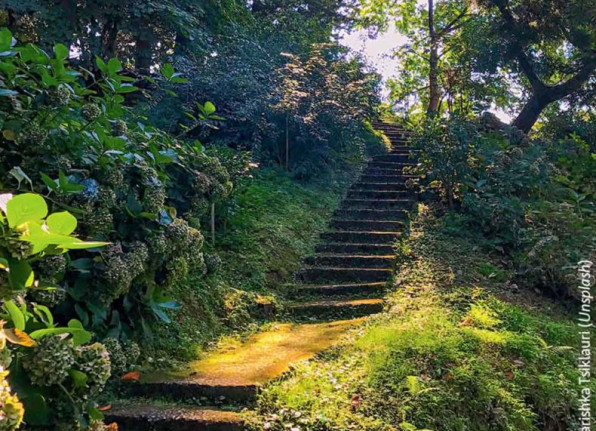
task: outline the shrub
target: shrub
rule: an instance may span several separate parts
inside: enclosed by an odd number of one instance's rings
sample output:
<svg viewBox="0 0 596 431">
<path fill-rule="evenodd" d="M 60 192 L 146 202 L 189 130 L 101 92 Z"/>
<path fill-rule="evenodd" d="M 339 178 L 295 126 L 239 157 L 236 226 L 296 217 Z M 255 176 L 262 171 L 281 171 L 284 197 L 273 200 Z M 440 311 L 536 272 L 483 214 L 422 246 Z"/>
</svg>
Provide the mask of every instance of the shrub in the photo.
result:
<svg viewBox="0 0 596 431">
<path fill-rule="evenodd" d="M 217 158 L 207 155 L 200 143 L 177 139 L 151 126 L 130 108 L 129 94 L 137 90 L 132 79 L 121 72 L 121 64 L 116 58 L 105 62 L 97 57 L 98 74 L 66 65 L 67 48 L 57 44 L 51 57 L 34 45 L 13 46 L 10 33 L 3 29 L 0 33 L 0 50 L 6 54 L 0 58 L 0 125 L 1 129 L 0 172 L 5 180 L 1 187 L 8 190 L 19 190 L 27 187 L 48 195 L 51 208 L 66 208 L 79 219 L 82 235 L 111 242 L 109 246 L 85 255 L 76 252 L 52 268 L 45 263 L 35 264 L 40 276 L 67 293 L 64 304 L 57 306 L 56 311 L 70 318 L 72 309 L 87 328 L 91 327 L 99 333 L 118 336 L 147 327 L 147 320 L 154 317 L 169 322 L 167 311 L 178 307 L 167 294 L 171 285 L 179 281 L 190 271 L 204 272 L 200 219 L 212 203 L 226 196 L 232 190 L 229 174 Z M 198 117 L 193 117 L 197 127 L 216 118 L 214 106 L 207 101 Z M 166 64 L 161 80 L 173 84 L 183 80 Z M 44 295 L 39 301 L 52 305 L 62 301 L 61 297 Z M 13 253 L 25 252 L 20 243 L 13 246 Z"/>
<path fill-rule="evenodd" d="M 24 418 L 29 426 L 41 426 L 62 429 L 78 429 L 92 422 L 97 425 L 103 417 L 94 401 L 110 376 L 110 355 L 101 343 L 88 344 L 92 336 L 77 319 L 69 321 L 67 326 L 58 326 L 49 308 L 28 298 L 28 293 L 54 291 L 55 287 L 37 278 L 32 266 L 33 261 L 39 265 L 47 260 L 55 263 L 67 250 L 96 249 L 106 244 L 101 242 L 84 242 L 71 235 L 77 227 L 77 219 L 67 211 L 49 213 L 46 201 L 39 195 L 28 193 L 15 196 L 8 194 L 0 195 L 1 208 L 0 217 L 0 298 L 2 302 L 0 330 L 0 349 L 2 356 L 0 367 L 0 429 L 15 430 Z M 9 383 L 14 387 L 17 395 L 10 395 Z"/>
<path fill-rule="evenodd" d="M 417 145 L 422 151 L 417 171 L 426 177 L 427 187 L 435 188 L 451 208 L 461 213 L 460 231 L 480 232 L 496 250 L 513 256 L 518 272 L 528 284 L 536 286 L 556 295 L 569 295 L 572 282 L 571 267 L 584 257 L 596 251 L 592 240 L 595 228 L 589 217 L 593 213 L 594 181 L 591 173 L 596 167 L 596 161 L 588 145 L 576 135 L 557 141 L 529 140 L 514 128 L 506 126 L 488 127 L 485 121 L 478 122 L 455 119 L 430 121 L 419 133 Z"/>
</svg>

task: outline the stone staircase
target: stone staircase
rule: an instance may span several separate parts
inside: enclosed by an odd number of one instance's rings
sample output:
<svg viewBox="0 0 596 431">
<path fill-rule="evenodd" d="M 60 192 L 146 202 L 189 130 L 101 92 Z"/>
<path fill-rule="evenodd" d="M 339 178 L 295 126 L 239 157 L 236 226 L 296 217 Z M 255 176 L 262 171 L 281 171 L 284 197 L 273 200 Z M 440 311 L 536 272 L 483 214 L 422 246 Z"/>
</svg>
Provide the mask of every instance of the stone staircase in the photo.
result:
<svg viewBox="0 0 596 431">
<path fill-rule="evenodd" d="M 361 321 L 360 317 L 380 312 L 383 308 L 382 296 L 394 272 L 394 243 L 401 233 L 415 199 L 406 186 L 406 181 L 414 176 L 404 174 L 403 169 L 411 163 L 411 151 L 407 145 L 409 133 L 399 126 L 376 124 L 375 128 L 384 132 L 392 143 L 392 151 L 372 158 L 358 180 L 351 188 L 330 222 L 330 230 L 322 234 L 314 255 L 304 259 L 304 267 L 296 274 L 297 284 L 291 293 L 291 301 L 285 310 L 292 321 L 307 321 L 302 324 L 278 323 L 268 330 L 255 335 L 233 351 L 217 351 L 189 365 L 187 370 L 167 375 L 144 376 L 140 381 L 129 385 L 126 392 L 137 401 L 120 404 L 106 414 L 106 422 L 118 422 L 120 431 L 188 431 L 213 430 L 237 431 L 245 429 L 239 410 L 251 406 L 261 386 L 285 373 L 293 363 L 310 358 L 333 344 L 347 330 Z"/>
<path fill-rule="evenodd" d="M 411 150 L 407 145 L 409 135 L 407 131 L 397 126 L 380 124 L 375 127 L 383 131 L 391 141 L 392 148 L 389 153 L 373 157 L 356 183 L 352 185 L 341 205 L 330 222 L 331 231 L 321 234 L 321 242 L 315 249 L 316 254 L 304 260 L 305 266 L 297 275 L 299 284 L 292 294 L 298 301 L 290 304 L 289 308 L 295 317 L 316 319 L 338 317 L 360 317 L 383 310 L 382 294 L 394 272 L 394 253 L 393 244 L 402 232 L 414 199 L 413 193 L 406 188 L 406 181 L 414 177 L 403 172 L 404 168 L 412 164 Z"/>
</svg>

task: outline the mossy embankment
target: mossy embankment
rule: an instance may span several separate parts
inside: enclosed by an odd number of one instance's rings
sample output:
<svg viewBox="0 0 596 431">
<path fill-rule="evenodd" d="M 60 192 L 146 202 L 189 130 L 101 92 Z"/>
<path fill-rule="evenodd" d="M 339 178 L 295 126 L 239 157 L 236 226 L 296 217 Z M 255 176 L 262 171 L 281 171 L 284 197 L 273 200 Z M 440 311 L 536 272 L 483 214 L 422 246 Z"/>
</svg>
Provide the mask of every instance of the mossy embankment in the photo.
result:
<svg viewBox="0 0 596 431">
<path fill-rule="evenodd" d="M 172 295 L 180 304 L 180 309 L 172 312 L 172 323 L 155 325 L 153 339 L 146 348 L 149 366 L 161 368 L 172 366 L 172 360 L 182 361 L 196 359 L 207 345 L 227 335 L 238 338 L 254 331 L 281 306 L 279 299 L 291 284 L 294 272 L 298 269 L 302 258 L 312 252 L 319 234 L 327 225 L 329 218 L 357 173 L 361 163 L 353 161 L 320 180 L 312 180 L 307 183 L 300 183 L 283 171 L 266 168 L 253 170 L 250 177 L 241 179 L 231 197 L 226 203 L 226 216 L 217 220 L 216 242 L 213 246 L 206 237 L 204 252 L 207 259 L 216 261 L 208 275 L 192 274 L 174 288 Z"/>
<path fill-rule="evenodd" d="M 260 396 L 254 429 L 315 431 L 332 430 L 386 431 L 427 430 L 455 431 L 466 430 L 533 431 L 577 429 L 579 392 L 577 362 L 579 347 L 578 329 L 574 322 L 573 304 L 561 304 L 519 288 L 509 281 L 512 275 L 502 257 L 484 252 L 481 240 L 470 233 L 449 233 L 447 218 L 435 218 L 427 207 L 421 206 L 419 215 L 412 222 L 410 237 L 403 240 L 396 248 L 400 262 L 393 293 L 389 293 L 387 311 L 370 319 L 347 335 L 339 346 L 298 367 L 284 378 L 269 385 Z"/>
</svg>

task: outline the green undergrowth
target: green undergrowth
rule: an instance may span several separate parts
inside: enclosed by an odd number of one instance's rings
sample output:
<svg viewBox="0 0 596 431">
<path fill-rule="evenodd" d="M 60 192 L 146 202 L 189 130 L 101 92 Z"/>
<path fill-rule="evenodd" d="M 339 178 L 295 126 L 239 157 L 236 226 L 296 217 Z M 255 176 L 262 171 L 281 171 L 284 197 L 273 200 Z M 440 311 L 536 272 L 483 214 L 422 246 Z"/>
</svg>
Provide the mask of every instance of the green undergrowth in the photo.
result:
<svg viewBox="0 0 596 431">
<path fill-rule="evenodd" d="M 578 328 L 574 323 L 571 308 L 520 290 L 509 281 L 512 274 L 500 260 L 482 252 L 474 240 L 449 235 L 444 229 L 443 220 L 434 218 L 427 208 L 423 207 L 412 225 L 411 235 L 396 247 L 401 267 L 396 279 L 396 290 L 387 297 L 387 311 L 373 318 L 345 338 L 340 345 L 311 361 L 300 365 L 286 377 L 269 385 L 260 395 L 254 429 L 308 431 L 338 430 L 385 431 L 435 430 L 440 431 L 521 431 L 578 430 L 578 373 L 576 363 L 579 347 Z"/>
<path fill-rule="evenodd" d="M 181 308 L 172 313 L 172 323 L 156 325 L 152 342 L 148 347 L 149 366 L 161 368 L 175 365 L 171 360 L 182 361 L 195 358 L 210 344 L 226 342 L 226 337 L 243 337 L 261 327 L 264 321 L 276 314 L 280 307 L 279 297 L 291 286 L 293 275 L 300 266 L 301 259 L 312 252 L 319 233 L 325 229 L 332 212 L 338 206 L 342 196 L 353 179 L 359 164 L 349 163 L 329 177 L 319 182 L 313 180 L 306 184 L 298 182 L 285 172 L 272 169 L 254 170 L 251 177 L 242 179 L 229 200 L 225 209 L 218 209 L 215 246 L 206 238 L 205 259 L 210 272 L 206 275 L 192 274 L 175 286 L 171 296 L 179 299 Z M 226 216 L 219 216 L 222 211 Z"/>
</svg>

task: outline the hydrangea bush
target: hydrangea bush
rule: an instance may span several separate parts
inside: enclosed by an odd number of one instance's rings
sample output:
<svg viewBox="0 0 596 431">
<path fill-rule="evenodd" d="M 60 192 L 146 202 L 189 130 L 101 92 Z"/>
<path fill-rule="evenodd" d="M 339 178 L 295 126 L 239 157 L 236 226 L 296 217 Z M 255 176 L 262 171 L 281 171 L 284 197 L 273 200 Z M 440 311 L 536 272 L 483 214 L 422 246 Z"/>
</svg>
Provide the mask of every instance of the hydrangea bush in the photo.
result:
<svg viewBox="0 0 596 431">
<path fill-rule="evenodd" d="M 86 237 L 108 242 L 109 246 L 87 253 L 73 252 L 69 257 L 55 256 L 34 265 L 41 280 L 61 288 L 53 291 L 35 293 L 35 300 L 50 307 L 65 318 L 75 317 L 97 333 L 126 341 L 133 333 L 150 328 L 148 320 L 159 319 L 169 322 L 168 310 L 178 307 L 167 291 L 190 271 L 206 271 L 202 253 L 203 238 L 200 221 L 212 204 L 226 196 L 231 190 L 230 176 L 218 159 L 206 154 L 199 142 L 174 137 L 151 126 L 131 109 L 132 97 L 144 99 L 150 108 L 152 103 L 151 90 L 138 90 L 134 80 L 123 73 L 121 64 L 116 58 L 105 62 L 97 57 L 94 71 L 69 66 L 67 47 L 55 45 L 52 56 L 33 45 L 17 46 L 7 29 L 0 32 L 0 108 L 0 174 L 4 181 L 0 186 L 6 190 L 32 189 L 47 196 L 51 208 L 69 210 L 80 221 L 80 233 Z M 148 78 L 143 87 L 154 88 L 160 80 L 169 86 L 184 81 L 166 64 L 158 81 Z M 195 128 L 219 119 L 212 104 L 207 101 L 196 121 Z M 16 244 L 13 253 L 21 253 L 22 244 Z"/>
<path fill-rule="evenodd" d="M 104 429 L 102 413 L 94 401 L 102 391 L 111 373 L 110 354 L 102 343 L 90 343 L 93 334 L 84 329 L 80 321 L 71 319 L 65 327 L 56 322 L 50 309 L 36 300 L 39 294 L 56 292 L 61 289 L 36 275 L 32 264 L 41 265 L 44 261 L 61 262 L 57 257 L 64 257 L 67 250 L 100 249 L 106 242 L 84 242 L 71 235 L 77 227 L 77 219 L 66 210 L 49 214 L 48 207 L 44 198 L 31 192 L 19 195 L 5 194 L 0 195 L 0 326 L 0 431 L 11 431 L 19 428 L 24 420 L 29 428 L 43 427 L 59 430 Z"/>
</svg>

